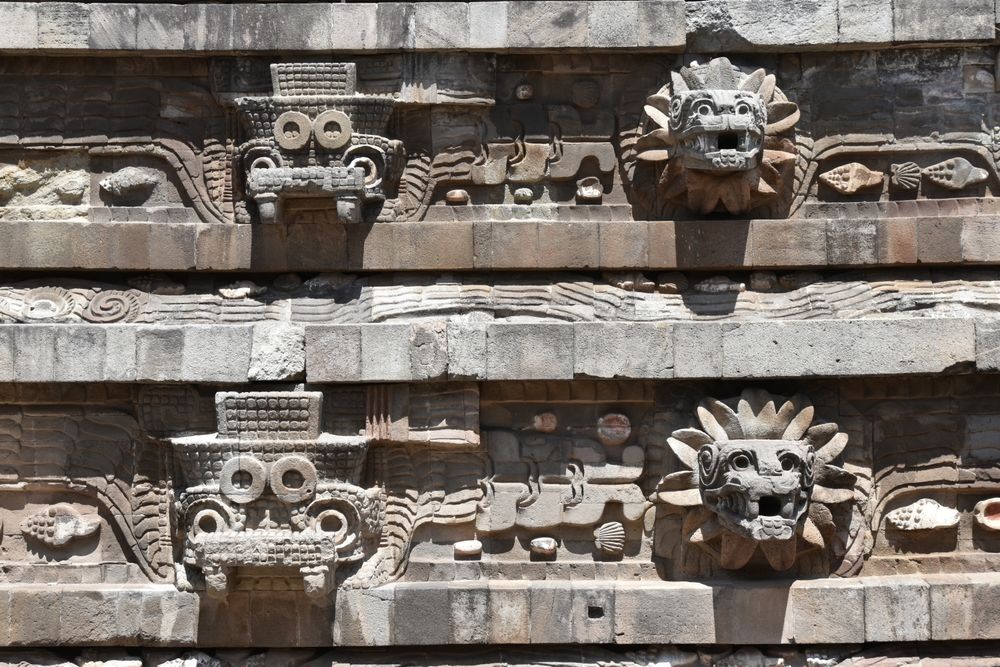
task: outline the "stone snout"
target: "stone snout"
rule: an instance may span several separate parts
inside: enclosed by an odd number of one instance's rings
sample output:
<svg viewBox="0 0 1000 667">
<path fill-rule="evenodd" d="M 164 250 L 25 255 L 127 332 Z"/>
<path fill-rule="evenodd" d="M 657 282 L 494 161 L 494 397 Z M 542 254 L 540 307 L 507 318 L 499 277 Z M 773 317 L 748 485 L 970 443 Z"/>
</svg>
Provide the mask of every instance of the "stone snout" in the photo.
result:
<svg viewBox="0 0 1000 667">
<path fill-rule="evenodd" d="M 699 483 L 703 504 L 718 516 L 720 523 L 737 534 L 757 542 L 793 539 L 799 524 L 806 514 L 812 490 L 815 455 L 812 447 L 802 442 L 777 440 L 736 440 L 704 445 L 698 452 Z"/>
</svg>

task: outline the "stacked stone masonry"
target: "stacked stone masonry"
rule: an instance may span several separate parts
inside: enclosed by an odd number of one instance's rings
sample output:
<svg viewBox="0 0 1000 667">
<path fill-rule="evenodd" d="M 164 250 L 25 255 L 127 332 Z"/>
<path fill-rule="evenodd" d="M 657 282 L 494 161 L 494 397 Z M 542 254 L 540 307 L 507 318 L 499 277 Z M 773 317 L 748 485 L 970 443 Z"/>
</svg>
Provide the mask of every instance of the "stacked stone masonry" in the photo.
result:
<svg viewBox="0 0 1000 667">
<path fill-rule="evenodd" d="M 1000 2 L 993 0 L 570 0 L 545 2 L 267 3 L 0 2 L 0 606 L 0 664 L 183 667 L 245 665 L 565 665 L 569 667 L 999 665 L 1000 655 Z"/>
</svg>

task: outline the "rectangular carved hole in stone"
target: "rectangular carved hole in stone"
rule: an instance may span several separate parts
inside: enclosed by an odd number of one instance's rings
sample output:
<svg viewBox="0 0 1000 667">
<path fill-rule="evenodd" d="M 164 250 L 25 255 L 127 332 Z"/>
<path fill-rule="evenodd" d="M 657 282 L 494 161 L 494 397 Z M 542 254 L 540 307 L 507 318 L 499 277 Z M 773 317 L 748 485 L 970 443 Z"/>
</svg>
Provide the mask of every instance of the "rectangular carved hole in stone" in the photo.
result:
<svg viewBox="0 0 1000 667">
<path fill-rule="evenodd" d="M 782 504 L 778 498 L 773 496 L 765 496 L 760 498 L 759 505 L 759 514 L 762 516 L 777 516 L 781 514 Z"/>
<path fill-rule="evenodd" d="M 603 618 L 604 614 L 604 610 L 602 606 L 588 605 L 588 618 L 592 619 L 596 619 Z"/>
<path fill-rule="evenodd" d="M 734 150 L 739 148 L 739 137 L 737 133 L 733 132 L 723 132 L 718 135 L 718 149 L 721 150 L 730 149 Z"/>
</svg>

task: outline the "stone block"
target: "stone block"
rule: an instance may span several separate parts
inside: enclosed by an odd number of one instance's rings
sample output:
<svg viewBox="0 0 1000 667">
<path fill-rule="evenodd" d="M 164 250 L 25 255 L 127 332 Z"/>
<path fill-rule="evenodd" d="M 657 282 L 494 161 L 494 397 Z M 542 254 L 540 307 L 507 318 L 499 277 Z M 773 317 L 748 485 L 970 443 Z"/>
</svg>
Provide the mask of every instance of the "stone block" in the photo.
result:
<svg viewBox="0 0 1000 667">
<path fill-rule="evenodd" d="M 120 591 L 116 590 L 64 590 L 61 598 L 59 643 L 70 645 L 107 643 L 118 639 L 118 599 Z"/>
<path fill-rule="evenodd" d="M 887 46 L 893 42 L 893 2 L 889 0 L 838 0 L 838 42 L 843 46 Z"/>
<path fill-rule="evenodd" d="M 996 233 L 996 225 L 991 216 L 984 220 L 972 218 L 963 220 L 961 237 L 962 253 L 962 259 L 967 262 L 992 263 L 1000 262 L 1000 239 Z"/>
<path fill-rule="evenodd" d="M 281 646 L 289 643 L 288 638 L 299 636 L 300 616 L 303 612 L 300 596 L 290 591 L 251 591 L 250 596 L 250 631 L 253 644 L 261 646 Z"/>
<path fill-rule="evenodd" d="M 492 620 L 490 613 L 490 593 L 486 581 L 456 581 L 447 584 L 449 595 L 453 635 L 450 643 L 463 645 L 468 644 L 488 644 Z"/>
<path fill-rule="evenodd" d="M 469 3 L 457 2 L 440 2 L 433 1 L 414 3 L 414 48 L 418 50 L 467 49 L 474 45 L 470 43 L 470 14 Z"/>
<path fill-rule="evenodd" d="M 343 50 L 357 50 L 374 48 L 378 34 L 378 3 L 351 4 L 347 3 L 339 4 L 333 3 L 329 5 L 331 14 L 330 20 L 331 26 L 331 48 L 336 51 Z"/>
<path fill-rule="evenodd" d="M 38 47 L 38 4 L 34 2 L 7 3 L 4 10 L 5 29 L 0 35 L 0 48 L 5 50 L 34 49 Z"/>
<path fill-rule="evenodd" d="M 705 0 L 686 3 L 687 15 L 687 51 L 696 53 L 708 52 L 778 50 L 798 50 L 834 45 L 838 40 L 837 0 L 780 0 L 764 3 L 753 0 Z"/>
<path fill-rule="evenodd" d="M 69 2 L 54 2 L 50 3 L 39 3 L 37 7 L 38 47 L 44 49 L 87 49 L 90 45 L 90 10 L 94 5 Z"/>
<path fill-rule="evenodd" d="M 249 380 L 254 381 L 271 381 L 303 379 L 305 370 L 305 329 L 304 325 L 285 322 L 261 322 L 253 325 L 253 332 L 249 372 Z"/>
<path fill-rule="evenodd" d="M 752 264 L 756 267 L 776 267 L 792 265 L 809 265 L 821 267 L 827 263 L 827 222 L 823 220 L 754 220 L 751 224 L 752 248 Z"/>
<path fill-rule="evenodd" d="M 492 223 L 491 243 L 493 266 L 497 268 L 521 268 L 530 269 L 537 268 L 540 264 L 538 224 L 534 222 L 507 221 Z"/>
<path fill-rule="evenodd" d="M 678 322 L 673 325 L 674 375 L 679 378 L 709 378 L 721 376 L 723 367 L 722 341 L 725 326 L 718 323 L 696 323 Z"/>
<path fill-rule="evenodd" d="M 713 590 L 715 642 L 725 644 L 780 644 L 790 623 L 791 612 L 789 598 L 789 583 L 777 583 L 734 582 L 716 585 Z M 751 624 L 746 619 L 755 619 Z"/>
<path fill-rule="evenodd" d="M 975 573 L 971 574 L 953 574 L 927 575 L 923 578 L 930 584 L 930 605 L 931 639 L 936 641 L 945 640 L 979 640 L 1000 638 L 1000 576 L 996 573 Z"/>
<path fill-rule="evenodd" d="M 13 344 L 15 359 L 15 376 L 18 382 L 68 382 L 99 381 L 103 379 L 105 352 L 105 333 L 101 328 L 92 326 L 38 325 L 22 326 L 15 329 Z"/>
<path fill-rule="evenodd" d="M 531 641 L 530 622 L 530 583 L 523 581 L 489 581 L 488 586 L 488 605 L 487 616 L 488 622 L 487 643 L 496 645 L 509 644 L 526 644 Z"/>
<path fill-rule="evenodd" d="M 103 380 L 111 382 L 134 382 L 137 376 L 136 355 L 136 335 L 138 327 L 120 325 L 104 327 L 105 341 L 105 353 L 103 373 Z"/>
<path fill-rule="evenodd" d="M 952 0 L 947 3 L 934 2 L 933 0 L 908 0 L 904 2 L 893 2 L 893 11 L 894 38 L 896 42 L 920 42 L 941 41 L 950 42 L 968 40 L 991 40 L 995 37 L 996 22 L 995 3 L 991 0 Z"/>
<path fill-rule="evenodd" d="M 678 241 L 676 223 L 671 221 L 646 222 L 647 250 L 648 269 L 673 269 L 679 267 L 679 257 L 686 263 L 690 257 L 686 250 L 678 247 Z M 634 224 L 640 225 L 643 223 L 639 222 Z"/>
<path fill-rule="evenodd" d="M 227 51 L 233 48 L 233 5 L 225 4 L 188 4 L 184 6 L 185 18 L 185 49 L 191 51 Z"/>
<path fill-rule="evenodd" d="M 487 327 L 487 378 L 492 380 L 515 379 L 572 379 L 574 367 L 574 332 L 572 324 L 494 323 Z"/>
<path fill-rule="evenodd" d="M 586 644 L 605 644 L 614 642 L 615 632 L 615 581 L 570 581 L 573 593 L 571 613 L 574 642 Z"/>
<path fill-rule="evenodd" d="M 831 266 L 846 266 L 869 265 L 877 262 L 877 223 L 873 220 L 853 219 L 832 219 L 827 221 L 826 227 L 827 263 Z"/>
<path fill-rule="evenodd" d="M 616 586 L 615 611 L 615 632 L 619 642 L 642 644 L 710 644 L 715 642 L 715 623 L 712 588 L 704 584 L 688 582 L 618 582 Z"/>
<path fill-rule="evenodd" d="M 333 641 L 334 645 L 353 646 L 382 646 L 391 644 L 395 593 L 395 587 L 391 585 L 372 589 L 340 589 L 336 596 L 336 610 L 333 631 Z"/>
<path fill-rule="evenodd" d="M 390 381 L 411 379 L 412 374 L 410 352 L 410 324 L 362 324 L 360 328 L 361 332 L 361 380 L 370 381 Z"/>
<path fill-rule="evenodd" d="M 885 577 L 865 577 L 863 581 L 865 592 L 865 640 L 871 642 L 892 642 L 927 641 L 931 639 L 930 585 L 920 577 L 902 576 L 887 576 Z"/>
<path fill-rule="evenodd" d="M 962 235 L 962 220 L 954 218 L 925 218 L 917 221 L 916 227 L 917 241 L 918 261 L 922 263 L 952 263 L 961 261 L 963 256 Z"/>
<path fill-rule="evenodd" d="M 447 327 L 448 379 L 486 379 L 487 340 L 485 323 L 475 321 L 468 315 L 450 318 Z"/>
<path fill-rule="evenodd" d="M 96 3 L 91 5 L 90 16 L 90 29 L 89 45 L 92 50 L 132 50 L 136 48 L 137 42 L 137 8 L 135 4 L 115 3 Z"/>
<path fill-rule="evenodd" d="M 9 589 L 5 588 L 0 588 L 0 646 L 10 646 L 12 643 L 12 630 L 10 613 L 11 611 L 11 597 Z"/>
<path fill-rule="evenodd" d="M 601 0 L 588 2 L 588 46 L 596 48 L 634 48 L 638 46 L 639 8 L 640 2 L 632 0 Z"/>
<path fill-rule="evenodd" d="M 983 371 L 995 371 L 1000 370 L 1000 323 L 981 320 L 976 323 L 976 369 Z"/>
<path fill-rule="evenodd" d="M 517 2 L 508 3 L 508 48 L 550 48 L 556 45 L 561 48 L 586 47 L 588 37 L 588 3 L 562 0 L 547 1 L 533 0 L 526 0 Z"/>
<path fill-rule="evenodd" d="M 410 378 L 415 380 L 442 379 L 447 375 L 449 358 L 448 343 L 448 327 L 444 320 L 414 322 L 410 325 L 409 342 Z"/>
<path fill-rule="evenodd" d="M 244 382 L 248 379 L 253 336 L 253 325 L 186 325 L 184 329 L 184 341 L 182 375 L 173 379 L 187 381 L 212 382 Z"/>
<path fill-rule="evenodd" d="M 182 374 L 185 345 L 184 340 L 184 328 L 179 326 L 140 328 L 136 331 L 136 380 L 168 381 L 179 378 Z"/>
<path fill-rule="evenodd" d="M 686 27 L 685 4 L 682 0 L 644 0 L 638 3 L 638 17 L 637 46 L 643 48 L 651 48 L 677 50 L 683 50 L 687 40 Z"/>
<path fill-rule="evenodd" d="M 377 3 L 377 32 L 376 45 L 378 49 L 412 49 L 414 45 L 414 3 Z"/>
<path fill-rule="evenodd" d="M 189 28 L 187 6 L 179 5 L 143 3 L 139 5 L 136 26 L 136 40 L 137 48 L 145 50 L 166 50 L 183 51 L 186 47 L 186 33 Z"/>
<path fill-rule="evenodd" d="M 397 645 L 442 645 L 450 643 L 453 636 L 450 594 L 448 586 L 440 583 L 400 583 L 395 585 L 395 605 L 393 625 L 393 643 Z"/>
<path fill-rule="evenodd" d="M 471 224 L 456 225 L 451 223 L 423 222 L 419 224 L 382 225 L 392 228 L 394 255 L 394 265 L 383 268 L 418 267 L 424 270 L 460 270 L 473 268 L 473 229 Z M 369 268 L 367 260 L 364 265 Z"/>
<path fill-rule="evenodd" d="M 856 579 L 830 579 L 800 580 L 793 583 L 790 591 L 789 602 L 791 607 L 790 620 L 786 618 L 785 641 L 797 644 L 846 644 L 860 641 L 865 635 L 865 589 L 863 583 Z"/>
<path fill-rule="evenodd" d="M 575 610 L 573 603 L 574 593 L 570 580 L 533 581 L 529 590 L 530 608 L 530 641 L 534 644 L 559 644 L 572 643 L 575 637 L 574 628 L 576 613 L 568 614 L 567 610 Z"/>
<path fill-rule="evenodd" d="M 280 40 L 278 32 L 278 25 L 283 21 L 288 21 L 288 18 L 282 15 L 279 4 L 268 4 L 244 3 L 233 5 L 233 48 L 249 48 L 255 50 L 276 51 L 286 47 Z"/>
<path fill-rule="evenodd" d="M 206 224 L 198 226 L 196 238 L 195 255 L 196 267 L 200 270 L 229 270 L 246 268 L 251 265 L 252 239 L 252 230 L 250 225 Z"/>
<path fill-rule="evenodd" d="M 648 243 L 648 225 L 643 222 L 600 222 L 598 226 L 599 260 L 600 267 L 606 269 L 646 267 L 648 259 L 647 251 Z"/>
<path fill-rule="evenodd" d="M 486 2 L 469 2 L 469 48 L 476 49 L 498 50 L 507 48 L 508 7 L 509 3 L 505 1 L 499 2 L 490 1 Z"/>
<path fill-rule="evenodd" d="M 4 324 L 0 326 L 0 382 L 13 382 L 16 378 L 15 353 L 15 334 L 20 325 L 12 324 Z"/>
<path fill-rule="evenodd" d="M 539 267 L 557 269 L 567 268 L 580 269 L 597 267 L 600 263 L 599 254 L 598 227 L 592 223 L 554 222 L 538 223 Z"/>
<path fill-rule="evenodd" d="M 915 318 L 874 321 L 853 320 L 849 321 L 749 322 L 723 325 L 723 377 L 787 377 L 841 375 L 884 375 L 940 372 L 975 360 L 975 331 L 971 320 Z"/>
<path fill-rule="evenodd" d="M 307 379 L 311 382 L 346 382 L 355 381 L 361 377 L 361 331 L 359 325 L 306 325 L 305 340 Z"/>
<path fill-rule="evenodd" d="M 282 49 L 292 51 L 329 51 L 333 46 L 333 36 L 330 5 L 326 3 L 296 3 L 291 5 L 283 5 L 283 11 L 293 13 L 292 20 L 279 20 L 274 27 L 275 32 Z"/>
<path fill-rule="evenodd" d="M 53 646 L 60 644 L 60 628 L 63 591 L 57 587 L 16 586 L 9 588 L 10 606 L 10 624 L 9 631 L 12 645 L 32 644 Z"/>
<path fill-rule="evenodd" d="M 877 232 L 878 262 L 889 264 L 912 264 L 917 262 L 917 239 L 916 220 L 909 218 L 887 218 L 878 221 Z"/>
<path fill-rule="evenodd" d="M 604 378 L 643 378 L 660 379 L 672 377 L 674 360 L 672 324 L 668 323 L 638 323 L 582 322 L 574 325 L 575 346 L 574 353 L 576 375 Z"/>
</svg>

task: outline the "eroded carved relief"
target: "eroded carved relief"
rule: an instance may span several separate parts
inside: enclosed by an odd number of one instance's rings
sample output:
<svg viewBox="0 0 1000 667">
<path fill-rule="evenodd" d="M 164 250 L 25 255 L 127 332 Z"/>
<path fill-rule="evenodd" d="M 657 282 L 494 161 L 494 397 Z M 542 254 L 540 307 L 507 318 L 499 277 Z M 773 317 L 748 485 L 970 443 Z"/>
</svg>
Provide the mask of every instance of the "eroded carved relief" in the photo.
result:
<svg viewBox="0 0 1000 667">
<path fill-rule="evenodd" d="M 696 408 L 700 428 L 676 429 L 667 441 L 682 469 L 663 477 L 657 485 L 655 499 L 682 513 L 684 539 L 688 547 L 702 550 L 725 569 L 741 569 L 760 555 L 773 570 L 789 570 L 801 559 L 810 561 L 805 569 L 826 573 L 831 562 L 844 555 L 843 527 L 835 517 L 855 498 L 855 475 L 836 464 L 849 439 L 834 423 L 814 422 L 814 408 L 802 395 L 786 400 L 761 390 L 746 390 L 739 398 L 723 401 L 707 398 Z"/>
<path fill-rule="evenodd" d="M 666 215 L 677 204 L 701 215 L 721 212 L 737 216 L 766 206 L 773 216 L 787 203 L 793 175 L 796 150 L 790 135 L 800 115 L 797 104 L 789 101 L 776 85 L 775 76 L 760 69 L 746 75 L 726 58 L 717 58 L 704 65 L 695 63 L 672 74 L 672 81 L 646 100 L 647 133 L 638 140 L 638 160 L 659 164 L 655 194 L 660 215 Z"/>
<path fill-rule="evenodd" d="M 314 392 L 220 392 L 216 397 L 218 432 L 207 436 L 188 436 L 171 440 L 186 485 L 178 497 L 181 530 L 184 536 L 183 563 L 201 570 L 209 594 L 224 596 L 232 584 L 233 571 L 239 568 L 296 570 L 302 575 L 305 593 L 321 601 L 334 588 L 338 567 L 360 561 L 373 552 L 384 521 L 385 499 L 381 489 L 359 487 L 369 440 L 362 436 L 338 436 L 321 432 L 322 394 Z"/>
<path fill-rule="evenodd" d="M 244 174 L 246 196 L 254 200 L 261 222 L 282 222 L 282 210 L 292 199 L 300 210 L 326 210 L 331 202 L 335 202 L 337 218 L 345 223 L 375 218 L 389 193 L 393 192 L 405 159 L 402 142 L 383 136 L 395 102 L 390 98 L 357 93 L 356 66 L 352 63 L 279 63 L 271 66 L 273 94 L 265 97 L 242 97 L 235 100 L 250 139 L 239 147 L 239 161 Z"/>
</svg>

